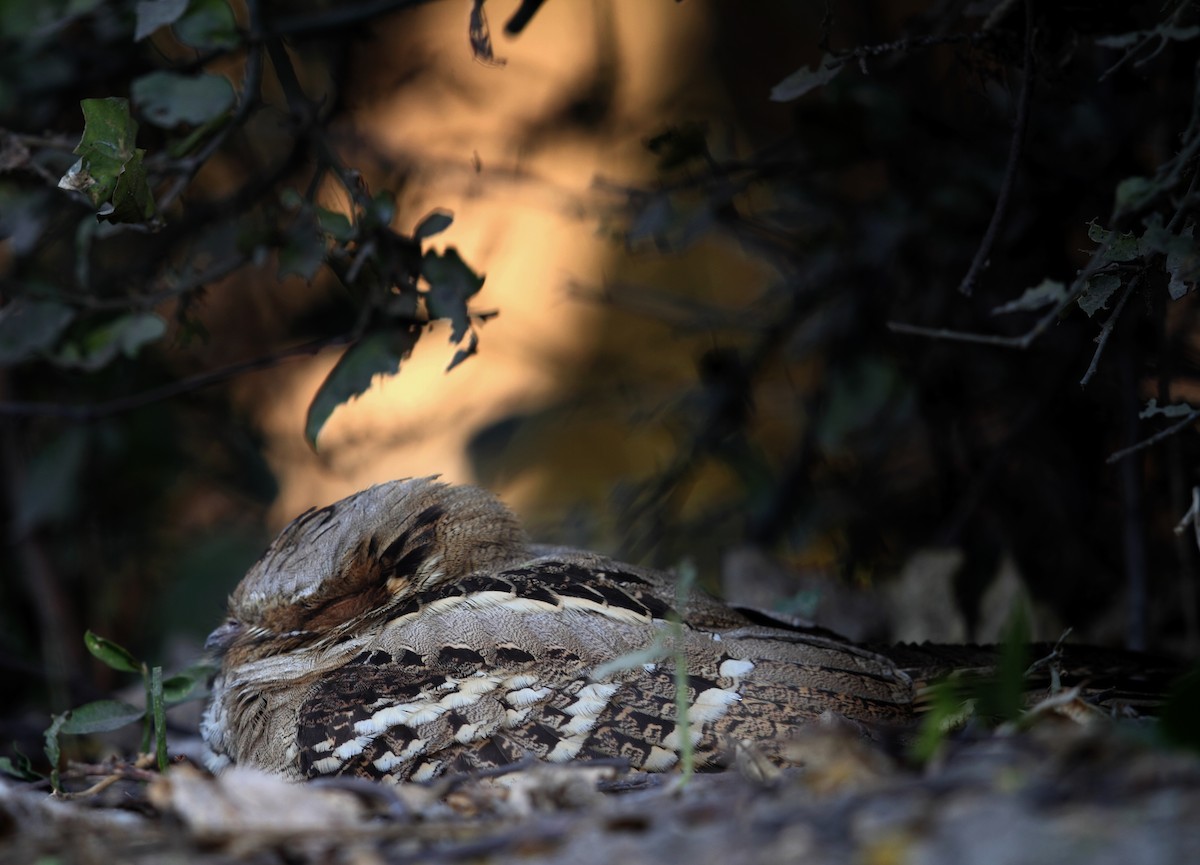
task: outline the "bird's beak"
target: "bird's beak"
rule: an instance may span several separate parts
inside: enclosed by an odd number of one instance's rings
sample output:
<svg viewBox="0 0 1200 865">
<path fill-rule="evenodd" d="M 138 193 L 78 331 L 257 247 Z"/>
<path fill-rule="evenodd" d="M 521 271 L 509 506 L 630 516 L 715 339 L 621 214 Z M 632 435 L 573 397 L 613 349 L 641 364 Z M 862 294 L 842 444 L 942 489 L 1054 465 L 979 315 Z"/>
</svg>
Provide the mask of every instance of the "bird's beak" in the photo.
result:
<svg viewBox="0 0 1200 865">
<path fill-rule="evenodd" d="M 240 621 L 230 618 L 215 629 L 207 638 L 205 644 L 205 650 L 220 658 L 236 639 L 243 629 L 243 625 Z"/>
</svg>

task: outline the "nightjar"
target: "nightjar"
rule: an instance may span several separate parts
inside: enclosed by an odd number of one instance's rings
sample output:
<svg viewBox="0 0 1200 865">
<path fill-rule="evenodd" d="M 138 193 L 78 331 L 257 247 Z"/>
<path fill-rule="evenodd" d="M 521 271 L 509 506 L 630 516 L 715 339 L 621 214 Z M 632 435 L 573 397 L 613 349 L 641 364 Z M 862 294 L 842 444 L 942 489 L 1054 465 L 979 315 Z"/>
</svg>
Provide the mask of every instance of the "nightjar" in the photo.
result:
<svg viewBox="0 0 1200 865">
<path fill-rule="evenodd" d="M 780 746 L 790 733 L 828 710 L 868 723 L 904 722 L 912 716 L 913 682 L 888 659 L 822 632 L 790 627 L 760 614 L 733 609 L 695 591 L 677 606 L 673 577 L 577 550 L 531 545 L 513 514 L 483 490 L 422 478 L 385 483 L 300 516 L 283 531 L 230 597 L 228 616 L 207 641 L 220 664 L 201 726 L 211 770 L 242 763 L 296 780 L 348 774 L 394 782 L 516 762 L 530 756 L 552 762 L 624 756 L 632 767 L 662 772 L 678 765 L 683 730 L 676 715 L 676 656 L 686 658 L 689 735 L 700 767 L 719 765 L 731 742 L 750 740 L 769 756 L 783 761 Z"/>
</svg>

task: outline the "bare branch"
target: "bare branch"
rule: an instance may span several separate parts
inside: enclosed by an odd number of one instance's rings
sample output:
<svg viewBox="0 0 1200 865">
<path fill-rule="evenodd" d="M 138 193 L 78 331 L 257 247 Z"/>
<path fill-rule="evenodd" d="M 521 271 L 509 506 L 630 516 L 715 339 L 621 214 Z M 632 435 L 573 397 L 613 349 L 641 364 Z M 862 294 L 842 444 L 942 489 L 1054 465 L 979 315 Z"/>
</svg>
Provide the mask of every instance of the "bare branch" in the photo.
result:
<svg viewBox="0 0 1200 865">
<path fill-rule="evenodd" d="M 1023 81 L 1017 105 L 1017 112 L 1004 175 L 992 217 L 970 266 L 959 287 L 960 292 L 969 296 L 972 292 L 979 275 L 988 262 L 1000 227 L 1003 223 L 1016 179 L 1016 175 L 1028 122 L 1029 107 L 1031 100 L 1035 69 L 1034 50 L 1033 1 L 1025 0 L 1025 36 Z"/>
<path fill-rule="evenodd" d="M 1145 449 L 1171 436 L 1200 419 L 1200 409 L 1191 412 L 1179 421 L 1164 429 L 1154 435 L 1135 444 L 1120 450 L 1110 455 L 1106 460 L 1106 464 L 1113 464 L 1137 452 Z"/>
<path fill-rule="evenodd" d="M 1117 305 L 1104 324 L 1100 333 L 1096 339 L 1097 347 L 1088 368 L 1080 381 L 1080 387 L 1086 387 L 1097 370 L 1099 361 L 1117 320 L 1121 314 L 1138 281 L 1138 277 L 1134 276 L 1129 281 Z"/>
<path fill-rule="evenodd" d="M 281 362 L 305 355 L 312 355 L 325 348 L 351 342 L 351 335 L 341 334 L 337 336 L 312 341 L 282 351 L 260 356 L 144 391 L 140 393 L 90 405 L 73 405 L 53 403 L 10 401 L 0 402 L 0 416 L 23 417 L 45 416 L 80 422 L 91 421 L 134 410 L 235 378 L 246 373 L 271 367 Z"/>
</svg>

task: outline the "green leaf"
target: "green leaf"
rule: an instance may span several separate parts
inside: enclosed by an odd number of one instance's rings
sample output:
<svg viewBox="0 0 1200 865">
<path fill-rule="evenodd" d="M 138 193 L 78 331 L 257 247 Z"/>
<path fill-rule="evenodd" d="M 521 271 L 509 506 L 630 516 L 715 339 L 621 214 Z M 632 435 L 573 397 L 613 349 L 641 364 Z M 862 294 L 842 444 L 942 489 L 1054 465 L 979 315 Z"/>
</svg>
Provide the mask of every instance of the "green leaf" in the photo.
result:
<svg viewBox="0 0 1200 865">
<path fill-rule="evenodd" d="M 463 261 L 455 247 L 448 247 L 442 255 L 430 250 L 423 256 L 421 274 L 431 287 L 425 296 L 430 318 L 450 320 L 452 325 L 451 343 L 461 342 L 471 326 L 467 305 L 470 298 L 479 291 L 486 278 L 477 274 Z"/>
<path fill-rule="evenodd" d="M 164 680 L 163 685 L 163 695 L 165 703 L 172 705 L 195 699 L 201 699 L 207 695 L 206 683 L 217 669 L 214 665 L 206 663 L 198 663 Z"/>
<path fill-rule="evenodd" d="M 1103 260 L 1110 262 L 1125 262 L 1133 260 L 1145 254 L 1139 238 L 1131 232 L 1119 234 L 1105 229 L 1094 221 L 1089 224 L 1088 237 L 1099 244 L 1110 244 Z"/>
<path fill-rule="evenodd" d="M 7 757 L 0 757 L 0 771 L 19 780 L 26 781 L 34 781 L 41 780 L 44 776 L 33 770 L 29 757 L 22 752 L 15 742 L 12 748 L 16 756 L 15 761 Z"/>
<path fill-rule="evenodd" d="M 317 206 L 316 211 L 317 220 L 321 230 L 333 237 L 337 242 L 346 243 L 356 238 L 357 234 L 351 221 L 345 214 L 323 208 Z"/>
<path fill-rule="evenodd" d="M 139 41 L 147 37 L 162 26 L 173 24 L 186 11 L 188 4 L 188 0 L 141 0 L 137 3 L 136 10 L 135 41 Z"/>
<path fill-rule="evenodd" d="M 147 222 L 155 216 L 156 206 L 144 166 L 144 150 L 138 149 L 126 164 L 125 170 L 118 179 L 111 201 L 101 205 L 98 211 L 100 218 L 113 223 L 130 222 Z"/>
<path fill-rule="evenodd" d="M 305 429 L 306 438 L 314 449 L 323 426 L 336 408 L 366 391 L 376 376 L 389 376 L 397 373 L 403 360 L 409 356 L 422 331 L 415 324 L 402 327 L 369 334 L 348 349 L 321 385 L 309 408 Z"/>
<path fill-rule="evenodd" d="M 119 671 L 137 673 L 143 673 L 143 665 L 127 649 L 112 641 L 99 636 L 88 629 L 84 636 L 85 645 L 90 653 L 111 668 Z"/>
<path fill-rule="evenodd" d="M 418 224 L 414 232 L 414 238 L 419 241 L 429 238 L 446 230 L 453 222 L 453 213 L 444 209 L 438 208 L 426 215 Z"/>
<path fill-rule="evenodd" d="M 1012 609 L 1004 638 L 1000 647 L 1000 657 L 993 675 L 984 681 L 979 691 L 978 711 L 981 715 L 1003 721 L 1014 721 L 1022 714 L 1026 672 L 1029 664 L 1030 631 L 1026 605 L 1018 600 Z"/>
<path fill-rule="evenodd" d="M 958 679 L 949 679 L 936 682 L 928 688 L 925 698 L 928 707 L 922 718 L 918 735 L 911 746 L 912 755 L 920 763 L 926 763 L 934 757 L 939 747 L 950 732 L 960 727 L 974 715 L 976 710 L 976 700 L 972 697 L 970 684 Z"/>
<path fill-rule="evenodd" d="M 73 319 L 75 314 L 72 308 L 55 301 L 19 298 L 0 309 L 0 367 L 21 362 L 50 350 Z"/>
<path fill-rule="evenodd" d="M 1077 302 L 1081 309 L 1090 317 L 1100 310 L 1106 308 L 1107 302 L 1121 286 L 1121 281 L 1119 277 L 1111 274 L 1101 274 L 1089 278 L 1082 293 Z"/>
<path fill-rule="evenodd" d="M 792 73 L 773 87 L 770 96 L 770 101 L 783 102 L 794 101 L 815 88 L 826 85 L 839 74 L 844 64 L 833 65 L 837 60 L 827 53 L 814 68 L 804 67 Z"/>
<path fill-rule="evenodd" d="M 226 0 L 192 0 L 187 13 L 174 24 L 173 29 L 180 41 L 194 48 L 202 50 L 227 49 L 236 47 L 241 40 L 234 15 Z"/>
<path fill-rule="evenodd" d="M 133 157 L 138 126 L 130 115 L 128 101 L 121 98 L 110 97 L 103 99 L 85 99 L 80 102 L 85 121 L 84 133 L 79 145 L 72 151 L 81 158 L 59 182 L 59 186 L 84 192 L 96 207 L 110 198 L 127 162 Z"/>
<path fill-rule="evenodd" d="M 201 125 L 225 114 L 233 107 L 236 96 L 228 79 L 221 75 L 203 74 L 192 76 L 166 71 L 156 71 L 134 80 L 131 86 L 131 94 L 134 102 L 153 124 L 162 128 L 172 128 L 182 123 Z"/>
<path fill-rule="evenodd" d="M 1063 302 L 1067 296 L 1067 290 L 1063 283 L 1055 280 L 1045 279 L 1036 286 L 1027 289 L 1019 298 L 997 307 L 992 310 L 993 315 L 1010 313 L 1020 311 L 1033 311 Z"/>
<path fill-rule="evenodd" d="M 1151 398 L 1139 415 L 1139 419 L 1147 419 L 1157 416 L 1161 416 L 1169 418 L 1179 418 L 1193 414 L 1199 410 L 1186 403 L 1179 403 L 1159 407 L 1156 398 Z"/>
<path fill-rule="evenodd" d="M 59 740 L 59 732 L 67 718 L 67 714 L 52 715 L 52 721 L 50 725 L 44 732 L 44 752 L 51 767 L 50 779 L 52 788 L 56 791 L 62 790 L 58 767 L 61 759 L 61 748 Z"/>
<path fill-rule="evenodd" d="M 157 340 L 166 332 L 166 322 L 154 312 L 126 313 L 99 325 L 63 347 L 54 359 L 61 365 L 91 371 L 105 367 L 120 355 L 130 358 L 134 358 L 145 345 Z"/>
<path fill-rule="evenodd" d="M 134 148 L 138 126 L 131 116 L 127 99 L 111 98 L 103 99 L 84 99 L 81 104 L 85 119 L 85 128 L 80 144 L 73 150 L 80 158 L 59 181 L 59 188 L 83 192 L 98 210 L 100 217 L 113 222 L 145 222 L 154 216 L 155 206 L 143 163 L 144 151 Z"/>
<path fill-rule="evenodd" d="M 83 705 L 67 712 L 59 732 L 77 735 L 110 732 L 141 720 L 146 712 L 142 709 L 117 700 L 100 700 Z"/>
</svg>

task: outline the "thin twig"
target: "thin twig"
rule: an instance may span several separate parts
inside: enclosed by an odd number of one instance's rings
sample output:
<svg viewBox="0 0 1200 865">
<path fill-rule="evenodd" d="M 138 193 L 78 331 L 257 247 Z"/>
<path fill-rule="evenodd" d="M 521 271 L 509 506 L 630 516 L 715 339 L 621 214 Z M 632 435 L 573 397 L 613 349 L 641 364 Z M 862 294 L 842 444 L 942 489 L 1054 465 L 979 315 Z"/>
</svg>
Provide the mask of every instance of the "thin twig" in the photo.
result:
<svg viewBox="0 0 1200 865">
<path fill-rule="evenodd" d="M 306 35 L 326 34 L 333 30 L 350 27 L 398 10 L 423 5 L 433 0 L 374 0 L 360 5 L 346 6 L 335 6 L 326 11 L 310 14 L 301 14 L 279 20 L 270 27 L 269 35 L 292 37 Z"/>
<path fill-rule="evenodd" d="M 367 211 L 372 203 L 358 173 L 346 167 L 322 128 L 315 123 L 319 113 L 319 106 L 308 97 L 300 83 L 286 47 L 279 38 L 267 41 L 267 51 L 291 113 L 297 118 L 316 155 L 319 164 L 333 171 L 354 205 Z"/>
<path fill-rule="evenodd" d="M 931 328 L 899 322 L 888 322 L 887 327 L 891 332 L 941 339 L 1025 350 L 1079 297 L 1090 278 L 1110 265 L 1106 262 L 1116 235 L 1114 231 L 1093 252 L 1086 266 L 1078 273 L 1060 301 L 1039 319 L 1030 330 L 1020 336 L 1008 337 L 996 335 L 952 330 L 945 328 Z"/>
<path fill-rule="evenodd" d="M 1200 487 L 1192 487 L 1192 499 L 1191 506 L 1181 519 L 1174 529 L 1174 533 L 1178 535 L 1182 535 L 1189 524 L 1193 526 L 1198 546 L 1200 547 L 1200 515 Z"/>
<path fill-rule="evenodd" d="M 992 217 L 969 268 L 959 287 L 961 293 L 969 296 L 973 290 L 979 275 L 988 262 L 1000 227 L 1004 221 L 1009 202 L 1016 180 L 1016 175 L 1028 121 L 1035 67 L 1033 44 L 1034 43 L 1033 0 L 1025 0 L 1025 36 L 1023 80 L 1017 106 L 1017 113 L 1003 179 Z"/>
<path fill-rule="evenodd" d="M 1147 448 L 1171 436 L 1200 419 L 1200 409 L 1191 412 L 1179 421 L 1164 429 L 1154 435 L 1135 444 L 1120 450 L 1110 455 L 1106 460 L 1106 464 L 1113 464 L 1137 452 Z"/>
<path fill-rule="evenodd" d="M 1103 326 L 1101 331 L 1096 339 L 1097 347 L 1088 368 L 1080 381 L 1080 387 L 1086 387 L 1097 370 L 1099 361 L 1117 320 L 1121 314 L 1138 281 L 1138 277 L 1134 276 L 1129 281 L 1118 303 Z"/>
<path fill-rule="evenodd" d="M 1086 277 L 1080 276 L 1075 282 L 1064 298 L 1040 318 L 1030 330 L 1020 336 L 1007 336 L 959 331 L 943 328 L 935 328 L 912 325 L 900 322 L 888 322 L 887 326 L 892 332 L 941 339 L 1025 350 L 1076 300 Z"/>
<path fill-rule="evenodd" d="M 1193 523 L 1194 535 L 1198 548 L 1200 548 L 1200 487 L 1193 487 L 1192 494 L 1192 508 L 1197 512 L 1197 516 L 1193 518 Z"/>
<path fill-rule="evenodd" d="M 314 340 L 286 350 L 253 358 L 128 396 L 89 405 L 70 405 L 54 403 L 9 401 L 0 402 L 0 416 L 31 417 L 42 416 L 80 422 L 92 421 L 137 409 L 226 381 L 246 373 L 271 367 L 281 362 L 305 355 L 312 355 L 325 348 L 344 344 L 352 340 L 350 335 L 340 334 L 333 337 Z"/>
<path fill-rule="evenodd" d="M 249 16 L 250 33 L 249 48 L 239 105 L 226 124 L 214 133 L 212 137 L 193 155 L 178 165 L 179 174 L 157 203 L 159 214 L 163 213 L 183 192 L 198 172 L 225 142 L 235 129 L 241 128 L 259 102 L 263 68 L 262 48 L 256 42 L 261 36 L 262 23 L 260 6 L 258 0 L 248 0 L 247 5 Z"/>
<path fill-rule="evenodd" d="M 1102 83 L 1121 68 L 1143 48 L 1158 38 L 1159 44 L 1151 53 L 1134 63 L 1134 67 L 1140 67 L 1160 54 L 1165 48 L 1169 40 L 1162 34 L 1162 30 L 1168 27 L 1178 26 L 1183 11 L 1192 5 L 1192 0 L 1180 0 L 1176 7 L 1167 20 L 1158 28 L 1144 34 L 1142 39 L 1127 49 L 1120 59 L 1097 78 L 1098 83 Z"/>
<path fill-rule="evenodd" d="M 915 37 L 907 37 L 890 42 L 857 47 L 843 52 L 831 52 L 835 55 L 827 63 L 827 68 L 836 69 L 854 60 L 861 61 L 870 58 L 896 53 L 908 54 L 917 49 L 949 44 L 965 43 L 976 43 L 995 38 L 995 34 L 989 31 L 983 30 L 978 32 L 928 35 Z"/>
<path fill-rule="evenodd" d="M 105 298 L 95 298 L 90 295 L 65 292 L 59 292 L 56 297 L 79 307 L 94 311 L 144 309 L 152 309 L 167 301 L 189 294 L 229 275 L 249 263 L 249 256 L 238 255 L 214 265 L 206 270 L 187 277 L 170 286 L 148 294 L 123 297 Z"/>
</svg>

